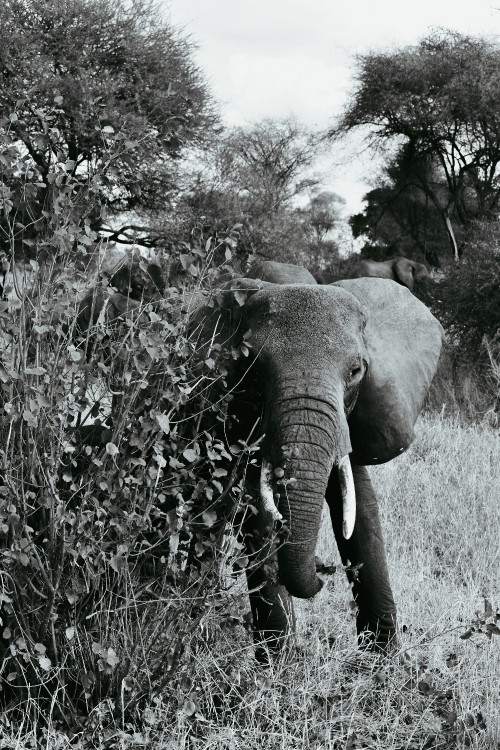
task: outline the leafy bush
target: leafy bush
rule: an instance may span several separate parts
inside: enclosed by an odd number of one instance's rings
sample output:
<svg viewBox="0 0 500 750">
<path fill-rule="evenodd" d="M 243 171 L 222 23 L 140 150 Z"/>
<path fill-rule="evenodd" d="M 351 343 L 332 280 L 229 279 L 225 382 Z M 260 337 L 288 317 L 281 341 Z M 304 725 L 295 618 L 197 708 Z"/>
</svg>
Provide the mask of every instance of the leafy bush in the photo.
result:
<svg viewBox="0 0 500 750">
<path fill-rule="evenodd" d="M 500 239 L 496 223 L 480 222 L 473 227 L 462 257 L 459 262 L 448 267 L 442 279 L 428 287 L 421 296 L 444 326 L 447 336 L 447 343 L 427 401 L 428 408 L 440 411 L 444 404 L 449 411 L 459 414 L 468 422 L 486 418 L 494 425 L 498 424 L 498 409 L 500 397 L 498 366 L 500 359 Z"/>
<path fill-rule="evenodd" d="M 483 347 L 483 340 L 493 341 L 497 338 L 500 330 L 500 236 L 497 222 L 488 223 L 484 222 L 477 225 L 466 245 L 460 262 L 448 268 L 444 278 L 436 286 L 433 307 L 453 342 L 457 347 L 461 356 L 473 361 L 479 357 L 485 358 L 486 353 Z"/>
<path fill-rule="evenodd" d="M 131 304 L 118 318 L 108 315 L 106 301 L 114 291 L 105 278 L 97 282 L 94 299 L 104 301 L 89 330 L 80 331 L 75 323 L 83 290 L 88 288 L 88 261 L 100 241 L 88 215 L 96 208 L 103 172 L 99 170 L 85 183 L 67 168 L 64 153 L 53 160 L 46 180 L 52 187 L 52 210 L 46 214 L 43 233 L 30 240 L 35 257 L 52 259 L 13 268 L 0 307 L 0 631 L 0 701 L 4 709 L 28 711 L 36 723 L 53 715 L 72 726 L 103 698 L 111 699 L 120 715 L 129 714 L 147 695 L 168 694 L 186 673 L 192 638 L 203 622 L 207 632 L 213 617 L 223 623 L 242 623 L 245 605 L 240 591 L 230 587 L 232 562 L 242 571 L 247 560 L 234 533 L 247 507 L 241 475 L 257 447 L 243 443 L 232 447 L 221 437 L 231 397 L 225 390 L 224 352 L 216 345 L 200 359 L 187 324 L 203 286 L 218 287 L 222 275 L 231 275 L 230 263 L 235 236 L 183 247 L 182 258 L 191 290 L 163 289 L 161 300 Z M 25 169 L 25 156 L 7 127 L 0 132 L 2 177 L 25 175 L 18 194 L 37 195 L 39 171 Z M 13 191 L 5 187 L 1 195 L 3 218 L 11 244 L 26 237 L 18 223 Z M 131 284 L 120 277 L 111 280 L 125 293 Z M 214 256 L 224 259 L 221 269 L 214 266 Z"/>
<path fill-rule="evenodd" d="M 95 326 L 79 339 L 75 330 L 76 294 L 67 294 L 58 272 L 43 280 L 34 299 L 32 289 L 40 281 L 37 268 L 30 288 L 5 308 L 1 378 L 2 386 L 0 530 L 3 685 L 7 702 L 32 700 L 39 711 L 56 694 L 60 715 L 72 720 L 104 697 L 113 697 L 121 712 L 134 706 L 146 694 L 157 694 L 173 683 L 192 635 L 214 612 L 241 622 L 240 593 L 232 605 L 221 587 L 229 558 L 245 559 L 230 529 L 244 497 L 238 469 L 252 456 L 253 446 L 240 445 L 231 450 L 220 438 L 220 424 L 225 421 L 230 394 L 213 395 L 225 375 L 217 350 L 200 362 L 188 334 L 187 315 L 190 297 L 170 288 L 154 307 L 146 305 L 110 322 L 102 313 Z"/>
</svg>

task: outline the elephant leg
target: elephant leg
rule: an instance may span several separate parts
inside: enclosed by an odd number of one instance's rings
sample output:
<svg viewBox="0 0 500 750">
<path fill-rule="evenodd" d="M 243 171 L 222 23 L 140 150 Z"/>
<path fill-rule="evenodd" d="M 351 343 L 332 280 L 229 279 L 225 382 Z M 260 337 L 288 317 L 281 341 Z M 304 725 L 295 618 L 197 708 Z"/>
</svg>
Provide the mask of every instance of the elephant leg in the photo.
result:
<svg viewBox="0 0 500 750">
<path fill-rule="evenodd" d="M 268 654 L 278 654 L 286 644 L 287 637 L 295 628 L 295 621 L 292 598 L 286 589 L 277 579 L 277 562 L 275 541 L 271 537 L 272 527 L 261 518 L 245 524 L 245 542 L 249 563 L 246 571 L 253 622 L 254 639 L 256 646 L 256 659 L 266 665 L 269 661 Z"/>
<path fill-rule="evenodd" d="M 353 465 L 352 469 L 356 493 L 356 519 L 354 531 L 350 539 L 346 540 L 342 532 L 342 500 L 337 470 L 333 471 L 329 481 L 326 497 L 329 506 L 333 529 L 343 564 L 348 567 L 347 574 L 349 581 L 352 585 L 354 598 L 358 608 L 357 619 L 357 629 L 359 641 L 367 644 L 375 650 L 383 650 L 396 643 L 396 608 L 390 584 L 385 550 L 376 495 L 366 467 Z"/>
</svg>

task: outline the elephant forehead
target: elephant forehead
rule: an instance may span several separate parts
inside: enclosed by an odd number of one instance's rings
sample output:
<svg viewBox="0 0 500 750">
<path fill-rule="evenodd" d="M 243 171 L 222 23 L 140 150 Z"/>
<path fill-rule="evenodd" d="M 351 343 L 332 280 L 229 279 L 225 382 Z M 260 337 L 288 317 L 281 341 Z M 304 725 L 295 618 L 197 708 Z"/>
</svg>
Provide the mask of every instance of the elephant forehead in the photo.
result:
<svg viewBox="0 0 500 750">
<path fill-rule="evenodd" d="M 364 323 L 364 317 L 360 303 L 355 297 L 342 288 L 324 287 L 308 285 L 291 285 L 280 287 L 276 286 L 271 290 L 263 290 L 255 294 L 252 300 L 251 318 L 254 330 L 265 329 L 273 329 L 292 341 L 304 335 L 309 338 L 315 339 L 322 337 L 337 341 L 346 336 L 349 331 L 358 332 Z"/>
</svg>

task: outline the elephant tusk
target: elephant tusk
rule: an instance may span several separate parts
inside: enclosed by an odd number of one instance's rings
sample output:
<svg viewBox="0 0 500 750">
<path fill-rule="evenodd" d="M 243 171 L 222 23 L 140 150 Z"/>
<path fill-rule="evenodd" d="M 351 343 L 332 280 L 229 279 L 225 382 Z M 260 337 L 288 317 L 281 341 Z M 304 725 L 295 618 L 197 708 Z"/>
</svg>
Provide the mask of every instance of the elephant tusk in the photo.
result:
<svg viewBox="0 0 500 750">
<path fill-rule="evenodd" d="M 263 506 L 265 512 L 269 513 L 274 521 L 278 521 L 282 520 L 282 516 L 279 512 L 275 504 L 273 490 L 271 485 L 271 481 L 273 472 L 272 465 L 265 457 L 262 462 L 260 480 L 260 493 Z"/>
<path fill-rule="evenodd" d="M 349 456 L 345 455 L 339 462 L 338 467 L 339 475 L 343 504 L 343 535 L 345 539 L 349 539 L 352 535 L 354 528 L 356 516 L 356 497 L 353 476 Z"/>
</svg>

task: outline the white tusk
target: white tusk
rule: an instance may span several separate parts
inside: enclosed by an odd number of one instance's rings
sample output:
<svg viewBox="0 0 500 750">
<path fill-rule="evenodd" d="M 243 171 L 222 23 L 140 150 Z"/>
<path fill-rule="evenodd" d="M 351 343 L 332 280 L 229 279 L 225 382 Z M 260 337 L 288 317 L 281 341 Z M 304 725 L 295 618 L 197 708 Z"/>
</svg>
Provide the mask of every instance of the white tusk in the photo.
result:
<svg viewBox="0 0 500 750">
<path fill-rule="evenodd" d="M 273 471 L 271 463 L 265 458 L 262 461 L 260 480 L 260 493 L 263 506 L 265 512 L 269 513 L 274 521 L 282 520 L 282 516 L 279 512 L 275 504 L 273 490 L 271 484 Z"/>
<path fill-rule="evenodd" d="M 345 539 L 349 539 L 353 533 L 356 516 L 356 499 L 354 483 L 349 456 L 345 455 L 339 462 L 338 467 L 339 475 L 343 504 L 343 535 Z"/>
</svg>

